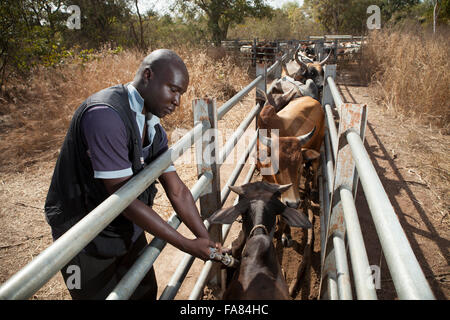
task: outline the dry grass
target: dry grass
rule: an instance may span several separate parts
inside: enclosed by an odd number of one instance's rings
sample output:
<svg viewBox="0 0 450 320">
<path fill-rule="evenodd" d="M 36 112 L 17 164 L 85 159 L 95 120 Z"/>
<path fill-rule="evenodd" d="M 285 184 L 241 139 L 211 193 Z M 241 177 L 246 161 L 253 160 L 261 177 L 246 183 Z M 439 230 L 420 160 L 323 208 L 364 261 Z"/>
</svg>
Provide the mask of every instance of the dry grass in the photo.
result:
<svg viewBox="0 0 450 320">
<path fill-rule="evenodd" d="M 440 128 L 444 134 L 448 134 L 450 129 L 450 55 L 448 49 L 450 45 L 450 29 L 442 29 L 435 35 L 418 27 L 412 26 L 407 30 L 385 30 L 371 33 L 368 46 L 365 50 L 365 59 L 364 64 L 368 67 L 368 71 L 372 78 L 372 83 L 375 83 L 376 93 L 375 97 L 381 104 L 399 114 L 404 115 L 408 118 L 416 118 L 428 124 L 434 125 Z"/>
<path fill-rule="evenodd" d="M 437 35 L 416 26 L 410 26 L 409 30 L 386 30 L 371 33 L 368 45 L 364 50 L 364 58 L 363 65 L 368 66 L 366 71 L 371 78 L 371 97 L 379 106 L 384 106 L 386 112 L 396 117 L 398 127 L 394 130 L 400 134 L 397 138 L 398 149 L 409 149 L 414 155 L 414 161 L 408 165 L 411 173 L 427 186 L 431 196 L 435 199 L 434 207 L 439 213 L 435 218 L 448 226 L 450 206 L 450 144 L 450 55 L 448 50 L 450 43 L 450 29 L 439 29 Z"/>
<path fill-rule="evenodd" d="M 83 63 L 79 60 L 75 59 L 57 68 L 39 68 L 34 71 L 32 77 L 26 81 L 21 80 L 11 84 L 7 95 L 0 98 L 0 171 L 19 171 L 37 162 L 55 159 L 74 111 L 84 99 L 95 92 L 110 86 L 131 81 L 144 55 L 136 51 L 124 51 L 117 53 L 104 49 L 96 54 L 94 59 Z M 184 59 L 190 73 L 190 83 L 188 91 L 183 97 L 182 104 L 179 111 L 162 121 L 168 131 L 178 127 L 192 127 L 191 100 L 197 97 L 214 97 L 220 102 L 227 100 L 250 82 L 244 66 L 235 63 L 234 58 L 226 56 L 211 57 L 207 49 L 196 48 L 172 48 Z"/>
</svg>

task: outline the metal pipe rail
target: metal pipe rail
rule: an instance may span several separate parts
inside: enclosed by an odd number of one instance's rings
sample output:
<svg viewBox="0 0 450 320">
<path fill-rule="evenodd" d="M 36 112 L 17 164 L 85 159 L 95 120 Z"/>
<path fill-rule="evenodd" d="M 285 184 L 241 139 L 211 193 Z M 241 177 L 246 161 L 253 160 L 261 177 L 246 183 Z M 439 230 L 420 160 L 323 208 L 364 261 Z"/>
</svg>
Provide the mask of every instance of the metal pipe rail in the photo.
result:
<svg viewBox="0 0 450 320">
<path fill-rule="evenodd" d="M 331 66 L 328 72 L 326 66 L 325 71 L 326 77 L 323 102 L 327 126 L 324 139 L 324 146 L 321 151 L 322 175 L 319 180 L 319 192 L 322 211 L 321 216 L 321 255 L 322 267 L 320 297 L 331 299 L 352 299 L 350 281 L 353 280 L 358 299 L 377 299 L 372 273 L 362 235 L 354 200 L 358 176 L 361 182 L 384 254 L 399 298 L 404 299 L 435 299 L 390 202 L 372 163 L 363 144 L 366 116 L 366 106 L 350 104 L 345 104 L 334 81 L 335 66 Z M 347 239 L 353 275 L 351 279 L 348 268 L 345 243 Z M 339 112 L 339 130 L 336 130 L 332 110 L 334 104 Z"/>
<path fill-rule="evenodd" d="M 184 279 L 193 263 L 196 258 L 186 253 L 159 299 L 164 300 L 169 300 L 175 297 Z M 233 136 L 229 138 L 219 156 L 219 164 L 223 164 L 226 158 L 229 154 L 250 123 L 256 116 L 259 112 L 261 108 L 258 103 L 251 111 L 243 121 Z M 224 204 L 230 192 L 228 186 L 234 184 L 249 154 L 256 143 L 257 135 L 256 132 L 249 146 L 232 173 L 221 192 L 221 205 Z M 264 79 L 264 75 L 259 75 L 248 85 L 218 109 L 217 116 L 219 120 L 239 101 Z M 199 295 L 204 286 L 212 266 L 212 262 L 207 261 L 198 282 L 203 284 L 196 286 L 191 297 Z M 276 61 L 271 67 L 266 70 L 266 75 L 271 74 L 280 65 L 280 61 Z M 223 225 L 223 239 L 225 239 L 231 226 Z M 282 62 L 290 56 L 290 51 L 281 58 Z M 245 183 L 251 180 L 251 175 L 245 179 Z M 252 175 L 255 168 L 254 164 L 251 169 Z"/>
<path fill-rule="evenodd" d="M 435 299 L 433 294 L 407 239 L 403 229 L 393 208 L 386 193 L 359 135 L 350 129 L 346 134 L 346 137 L 351 149 L 365 194 L 383 250 L 396 290 L 400 299 Z"/>
<path fill-rule="evenodd" d="M 146 168 L 104 201 L 23 268 L 0 286 L 0 299 L 27 299 L 48 281 L 128 206 L 141 193 L 152 183 L 156 180 L 169 165 L 183 154 L 194 142 L 200 138 L 205 131 L 211 127 L 209 123 L 203 122 L 198 124 L 169 149 L 154 161 L 153 165 Z M 156 237 L 147 247 L 141 257 L 108 297 L 108 299 L 123 299 L 129 297 L 142 279 L 141 275 L 146 273 L 151 267 L 166 243 Z M 281 65 L 278 59 L 264 74 L 259 76 L 235 96 L 224 104 L 218 111 L 218 119 L 222 118 L 234 105 L 262 81 L 264 77 L 273 72 Z M 194 199 L 198 199 L 203 190 L 212 178 L 210 173 L 203 173 L 192 191 Z M 167 223 L 176 229 L 181 223 L 176 215 L 172 215 Z M 252 117 L 256 116 L 259 106 L 252 111 Z M 225 152 L 221 154 L 224 159 L 230 148 L 226 148 Z M 291 53 L 283 55 L 282 60 L 286 59 Z M 245 123 L 245 128 L 249 125 Z"/>
<path fill-rule="evenodd" d="M 182 261 L 178 266 L 174 274 L 165 288 L 159 299 L 162 300 L 169 300 L 174 299 L 195 258 L 191 255 L 185 254 Z M 247 159 L 254 148 L 256 143 L 257 133 L 243 155 L 239 161 L 239 165 L 235 167 L 230 177 L 221 192 L 221 204 L 224 204 L 231 190 L 227 187 L 234 184 L 242 170 Z M 250 168 L 249 172 L 244 180 L 243 184 L 249 182 L 257 165 L 253 164 Z M 232 225 L 224 225 L 222 238 L 224 242 Z M 202 273 L 207 272 L 208 275 L 212 266 L 212 262 L 206 262 L 204 267 L 209 271 L 202 271 Z M 205 224 L 209 229 L 209 224 L 205 220 Z M 205 279 L 200 281 L 206 281 L 206 276 Z"/>
<path fill-rule="evenodd" d="M 208 127 L 200 123 L 158 158 L 154 162 L 152 166 L 147 167 L 99 205 L 34 259 L 22 269 L 5 282 L 0 288 L 0 299 L 26 299 L 30 297 L 65 265 L 111 222 L 140 194 L 153 183 L 172 162 L 183 154 L 202 134 Z"/>
<path fill-rule="evenodd" d="M 222 119 L 225 114 L 230 110 L 245 96 L 253 89 L 264 79 L 264 75 L 258 75 L 254 80 L 240 91 L 234 96 L 226 102 L 219 108 L 217 112 L 218 116 L 218 120 Z M 267 69 L 267 75 L 268 75 L 275 71 L 278 66 L 280 65 L 280 61 L 277 60 L 272 66 Z M 289 52 L 280 59 L 283 61 L 289 57 Z"/>
<path fill-rule="evenodd" d="M 201 298 L 202 291 L 205 286 L 213 265 L 213 261 L 209 260 L 205 264 L 189 297 L 188 296 L 188 300 L 197 300 Z M 256 164 L 252 164 L 243 183 L 243 184 L 248 183 L 251 179 L 256 168 Z M 229 231 L 231 228 L 232 224 L 228 224 L 223 226 L 223 231 L 224 235 L 222 240 L 225 241 Z M 236 198 L 234 204 L 235 206 L 240 198 Z"/>
<path fill-rule="evenodd" d="M 141 255 L 116 286 L 106 299 L 107 300 L 124 300 L 129 298 L 133 293 L 147 273 L 151 268 L 159 255 L 167 243 L 166 241 L 155 237 L 145 249 Z M 191 191 L 194 201 L 197 201 L 201 194 L 213 177 L 209 171 L 202 174 L 202 175 L 193 187 Z M 173 229 L 178 229 L 182 222 L 174 212 L 167 222 Z"/>
<path fill-rule="evenodd" d="M 332 96 L 337 110 L 340 115 L 340 108 L 343 103 L 343 100 L 341 96 L 333 78 L 332 77 L 328 77 L 327 80 L 328 85 L 331 91 Z"/>
<path fill-rule="evenodd" d="M 130 297 L 147 272 L 148 272 L 166 244 L 162 239 L 154 238 L 142 255 L 106 299 L 111 300 L 126 299 Z M 184 278 L 195 260 L 193 256 L 186 254 L 165 289 L 160 299 L 173 299 L 180 287 Z M 236 131 L 236 132 L 227 142 L 223 150 L 219 156 L 219 164 L 223 163 L 240 137 L 253 119 L 260 110 L 260 106 L 256 105 L 252 110 Z M 263 79 L 263 75 L 260 75 L 248 85 L 219 108 L 217 114 L 217 118 L 220 119 L 238 102 L 256 86 Z M 243 162 L 241 167 L 236 167 L 226 185 L 222 191 L 222 204 L 224 203 L 229 192 L 228 185 L 233 184 L 243 167 L 243 165 L 247 159 L 250 151 L 256 142 L 256 134 L 249 147 L 239 163 Z M 192 190 L 195 202 L 199 197 L 202 191 L 211 180 L 212 176 L 207 177 L 204 173 Z M 181 222 L 174 213 L 169 219 L 168 223 L 177 230 Z M 273 72 L 280 62 L 278 61 L 268 69 L 266 74 Z M 287 59 L 288 53 L 282 57 L 282 60 Z M 205 226 L 209 229 L 209 223 L 204 221 Z"/>
</svg>

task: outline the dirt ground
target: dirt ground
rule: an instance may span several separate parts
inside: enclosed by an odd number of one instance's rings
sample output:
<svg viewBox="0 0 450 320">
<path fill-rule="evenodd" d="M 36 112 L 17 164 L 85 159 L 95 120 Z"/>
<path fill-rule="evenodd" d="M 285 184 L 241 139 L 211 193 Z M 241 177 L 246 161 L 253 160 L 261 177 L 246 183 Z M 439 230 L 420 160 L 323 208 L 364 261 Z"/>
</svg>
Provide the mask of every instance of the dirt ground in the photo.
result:
<svg viewBox="0 0 450 320">
<path fill-rule="evenodd" d="M 356 103 L 366 103 L 368 107 L 368 122 L 365 145 L 415 254 L 437 299 L 448 299 L 450 294 L 449 241 L 449 176 L 448 157 L 450 146 L 450 138 L 441 134 L 437 130 L 396 117 L 374 102 L 369 87 L 339 85 L 344 101 Z M 0 227 L 0 283 L 4 282 L 51 244 L 50 228 L 44 220 L 43 206 L 56 159 L 56 150 L 52 160 L 38 160 L 21 172 L 1 172 L 0 181 Z M 374 227 L 361 185 L 359 185 L 356 204 L 370 263 L 381 267 L 381 288 L 377 291 L 378 299 L 396 299 L 395 291 Z M 314 219 L 314 229 L 311 256 L 295 299 L 300 300 L 317 299 L 320 281 L 320 233 L 319 229 L 320 213 L 317 194 L 313 194 L 309 200 Z M 293 227 L 294 247 L 283 249 L 275 239 L 275 244 L 289 285 L 296 275 L 304 256 L 307 232 Z M 156 262 L 155 269 L 159 285 L 158 298 L 166 286 L 184 254 L 168 244 Z M 46 285 L 33 295 L 32 299 L 49 300 L 71 299 L 58 272 Z M 245 102 L 238 105 L 219 123 L 219 127 L 234 130 L 252 106 L 253 97 L 248 97 Z M 187 299 L 204 263 L 196 259 L 175 299 Z M 179 174 L 190 188 L 196 182 L 196 167 L 191 164 L 181 164 L 176 166 Z M 165 219 L 173 212 L 164 194 L 161 190 L 157 196 L 155 208 Z M 438 185 L 427 178 L 426 166 L 437 168 L 443 173 Z M 221 185 L 223 186 L 233 168 L 231 164 L 224 164 L 221 168 Z M 206 289 L 204 298 L 220 299 L 220 291 L 212 287 Z M 240 225 L 235 222 L 225 244 L 229 244 L 237 235 Z M 424 154 L 439 158 L 431 164 L 417 161 Z M 185 235 L 191 234 L 182 224 L 178 230 Z M 227 205 L 234 200 L 234 195 L 230 195 Z M 246 165 L 241 177 L 245 175 L 248 169 Z M 260 179 L 256 173 L 252 180 Z"/>
</svg>

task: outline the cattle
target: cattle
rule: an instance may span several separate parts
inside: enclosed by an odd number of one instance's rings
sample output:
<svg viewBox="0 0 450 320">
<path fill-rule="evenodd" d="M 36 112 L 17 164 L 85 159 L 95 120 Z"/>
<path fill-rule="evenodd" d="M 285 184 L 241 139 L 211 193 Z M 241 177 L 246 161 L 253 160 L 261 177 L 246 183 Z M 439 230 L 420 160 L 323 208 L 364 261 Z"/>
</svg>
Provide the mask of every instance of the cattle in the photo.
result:
<svg viewBox="0 0 450 320">
<path fill-rule="evenodd" d="M 277 53 L 277 43 L 273 42 L 268 42 L 256 45 L 254 55 L 257 63 L 261 63 L 266 62 L 269 64 L 271 64 L 275 62 Z"/>
<path fill-rule="evenodd" d="M 279 300 L 290 299 L 287 285 L 281 271 L 281 267 L 278 261 L 272 239 L 275 231 L 276 216 L 282 216 L 289 225 L 298 227 L 311 228 L 312 226 L 306 215 L 285 205 L 279 200 L 280 196 L 289 186 L 280 186 L 260 181 L 239 186 L 229 186 L 231 190 L 239 195 L 239 201 L 235 206 L 218 210 L 209 219 L 210 224 L 232 224 L 240 214 L 242 218 L 242 229 L 238 237 L 233 243 L 232 256 L 240 260 L 240 264 L 222 297 L 225 300 Z"/>
<path fill-rule="evenodd" d="M 283 69 L 282 76 L 288 76 L 292 77 L 295 81 L 299 81 L 305 83 L 307 79 L 312 79 L 320 91 L 323 87 L 324 77 L 324 72 L 323 67 L 330 56 L 331 51 L 325 59 L 319 62 L 307 57 L 302 53 L 300 51 L 300 46 L 296 51 L 294 55 L 294 60 L 287 63 L 283 63 L 282 66 Z M 308 60 L 305 62 L 301 59 Z M 301 58 L 298 58 L 300 54 Z"/>
<path fill-rule="evenodd" d="M 304 84 L 288 76 L 285 76 L 273 82 L 268 91 L 273 98 L 272 104 L 276 109 L 277 112 L 283 108 L 293 99 L 305 96 L 309 96 L 319 101 L 319 92 L 317 87 L 314 82 L 310 79 L 306 80 L 306 83 Z"/>
<path fill-rule="evenodd" d="M 299 186 L 304 162 L 312 163 L 313 181 L 313 188 L 317 188 L 320 149 L 323 140 L 325 127 L 324 120 L 324 112 L 320 103 L 311 97 L 303 97 L 292 100 L 278 113 L 272 103 L 271 94 L 266 94 L 266 102 L 258 117 L 258 128 L 267 130 L 271 136 L 274 129 L 278 130 L 279 139 L 264 138 L 260 133 L 257 144 L 257 167 L 261 172 L 263 181 L 280 184 L 291 184 L 290 188 L 282 195 L 282 201 L 289 207 L 298 208 L 300 201 Z M 280 223 L 283 245 L 288 246 L 292 243 L 289 228 Z M 274 158 L 271 152 L 277 152 L 278 148 L 278 153 Z M 277 159 L 278 163 L 272 163 L 272 159 Z"/>
</svg>

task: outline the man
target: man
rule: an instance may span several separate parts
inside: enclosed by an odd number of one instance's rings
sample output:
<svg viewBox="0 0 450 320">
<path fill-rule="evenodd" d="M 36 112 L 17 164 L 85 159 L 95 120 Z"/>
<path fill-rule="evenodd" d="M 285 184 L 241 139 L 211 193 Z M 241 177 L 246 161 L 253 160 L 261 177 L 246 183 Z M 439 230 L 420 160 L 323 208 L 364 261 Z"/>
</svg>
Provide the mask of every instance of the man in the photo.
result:
<svg viewBox="0 0 450 320">
<path fill-rule="evenodd" d="M 159 119 L 175 111 L 188 87 L 189 75 L 183 60 L 173 51 L 161 49 L 153 52 L 143 60 L 132 82 L 127 85 L 118 85 L 97 92 L 83 102 L 74 115 L 57 161 L 45 205 L 46 218 L 51 227 L 54 241 L 145 167 L 169 148 L 166 133 L 159 123 Z M 197 238 L 187 239 L 166 223 L 151 207 L 156 191 L 154 183 L 127 207 L 121 214 L 61 270 L 65 281 L 69 276 L 67 268 L 74 265 L 79 266 L 81 275 L 80 288 L 68 289 L 73 299 L 105 299 L 138 257 L 143 248 L 147 245 L 144 230 L 186 252 L 204 260 L 209 259 L 209 247 L 221 247 L 209 239 L 208 233 L 200 217 L 190 191 L 180 179 L 174 167 L 170 166 L 159 179 L 174 209 L 180 218 Z M 132 299 L 155 299 L 158 291 L 153 267 L 133 294 Z"/>
</svg>

